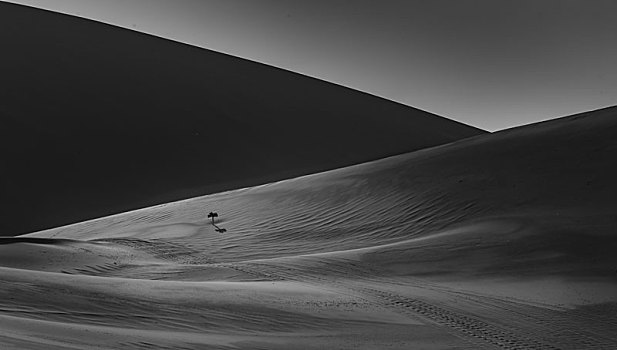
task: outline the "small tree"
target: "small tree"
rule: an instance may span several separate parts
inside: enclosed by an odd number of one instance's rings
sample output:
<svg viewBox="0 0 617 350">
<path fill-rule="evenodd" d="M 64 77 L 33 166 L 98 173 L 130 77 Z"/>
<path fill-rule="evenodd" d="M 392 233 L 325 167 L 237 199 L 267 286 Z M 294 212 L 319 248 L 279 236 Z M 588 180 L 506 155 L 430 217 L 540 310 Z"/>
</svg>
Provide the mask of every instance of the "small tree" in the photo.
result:
<svg viewBox="0 0 617 350">
<path fill-rule="evenodd" d="M 215 212 L 210 212 L 207 217 L 212 219 L 212 224 L 214 225 L 215 216 L 216 217 L 218 217 L 218 214 Z"/>
</svg>

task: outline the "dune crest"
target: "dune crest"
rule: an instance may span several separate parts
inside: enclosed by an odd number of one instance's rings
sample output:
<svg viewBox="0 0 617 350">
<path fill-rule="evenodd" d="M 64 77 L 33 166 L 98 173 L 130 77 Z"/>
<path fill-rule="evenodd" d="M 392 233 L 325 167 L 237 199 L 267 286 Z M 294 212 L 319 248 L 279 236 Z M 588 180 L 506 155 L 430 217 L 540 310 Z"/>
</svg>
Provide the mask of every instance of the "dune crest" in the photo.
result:
<svg viewBox="0 0 617 350">
<path fill-rule="evenodd" d="M 191 197 L 270 182 L 364 162 L 450 142 L 484 133 L 480 130 L 433 114 L 323 81 L 273 67 L 157 37 L 79 18 L 2 2 L 0 8 L 2 53 L 0 62 L 3 72 L 0 87 L 0 145 L 4 153 L 0 184 L 0 236 L 16 235 Z"/>
<path fill-rule="evenodd" d="M 16 254 L 31 257 L 2 262 L 0 303 L 1 343 L 36 349 L 45 344 L 139 348 L 324 348 L 373 348 L 606 349 L 617 347 L 615 308 L 617 304 L 615 212 L 617 141 L 617 108 L 609 108 L 474 138 L 376 161 L 274 183 L 184 200 L 21 236 L 0 247 L 1 255 L 21 245 Z M 65 265 L 54 260 L 54 249 L 67 249 Z M 228 232 L 218 233 L 206 214 L 217 211 L 215 224 Z M 62 244 L 42 244 L 33 239 L 64 240 Z"/>
</svg>

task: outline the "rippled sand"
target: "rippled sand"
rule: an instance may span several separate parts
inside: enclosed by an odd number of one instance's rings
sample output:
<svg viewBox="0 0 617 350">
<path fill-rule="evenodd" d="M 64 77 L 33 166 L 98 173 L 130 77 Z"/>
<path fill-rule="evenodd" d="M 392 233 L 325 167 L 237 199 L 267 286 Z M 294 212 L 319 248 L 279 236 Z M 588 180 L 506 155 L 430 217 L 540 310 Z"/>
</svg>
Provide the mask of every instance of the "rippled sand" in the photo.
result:
<svg viewBox="0 0 617 350">
<path fill-rule="evenodd" d="M 608 109 L 483 136 L 379 161 L 265 185 L 171 203 L 0 241 L 0 343 L 3 348 L 63 349 L 67 348 L 204 349 L 613 349 L 617 347 L 617 232 L 616 209 L 617 109 Z M 227 230 L 219 233 L 206 216 L 209 211 L 218 211 L 217 226 Z"/>
</svg>

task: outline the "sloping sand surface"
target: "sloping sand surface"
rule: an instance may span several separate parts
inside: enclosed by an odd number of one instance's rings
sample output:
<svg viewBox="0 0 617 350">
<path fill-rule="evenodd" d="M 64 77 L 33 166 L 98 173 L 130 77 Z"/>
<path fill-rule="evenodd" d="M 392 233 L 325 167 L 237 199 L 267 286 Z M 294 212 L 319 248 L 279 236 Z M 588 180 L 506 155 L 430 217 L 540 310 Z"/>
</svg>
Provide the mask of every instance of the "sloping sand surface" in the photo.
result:
<svg viewBox="0 0 617 350">
<path fill-rule="evenodd" d="M 617 237 L 616 204 L 617 108 L 610 108 L 470 139 L 439 147 L 318 174 L 161 205 L 0 241 L 0 343 L 7 348 L 271 349 L 617 349 Z M 214 226 L 206 216 L 211 210 L 220 214 Z"/>
<path fill-rule="evenodd" d="M 0 236 L 23 234 L 180 199 L 260 184 L 360 163 L 441 144 L 484 133 L 480 130 L 433 114 L 320 80 L 220 53 L 89 20 L 0 1 L 0 29 L 2 82 L 0 86 L 0 147 L 4 150 L 0 175 Z"/>
</svg>

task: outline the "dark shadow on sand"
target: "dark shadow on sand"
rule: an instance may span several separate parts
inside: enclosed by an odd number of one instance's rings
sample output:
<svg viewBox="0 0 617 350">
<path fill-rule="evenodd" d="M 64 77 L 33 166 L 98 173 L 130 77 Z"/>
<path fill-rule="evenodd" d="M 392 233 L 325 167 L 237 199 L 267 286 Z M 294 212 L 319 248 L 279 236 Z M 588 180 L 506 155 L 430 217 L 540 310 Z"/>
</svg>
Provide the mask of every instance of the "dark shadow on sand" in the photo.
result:
<svg viewBox="0 0 617 350">
<path fill-rule="evenodd" d="M 0 237 L 0 245 L 8 244 L 25 243 L 38 244 L 55 245 L 66 244 L 75 241 L 68 239 L 61 239 L 39 238 L 32 238 L 28 237 L 28 238 L 13 237 L 7 238 L 9 237 Z"/>
<path fill-rule="evenodd" d="M 217 225 L 213 223 L 212 225 L 215 227 L 215 231 L 221 233 L 225 233 L 227 230 L 218 226 Z"/>
</svg>

